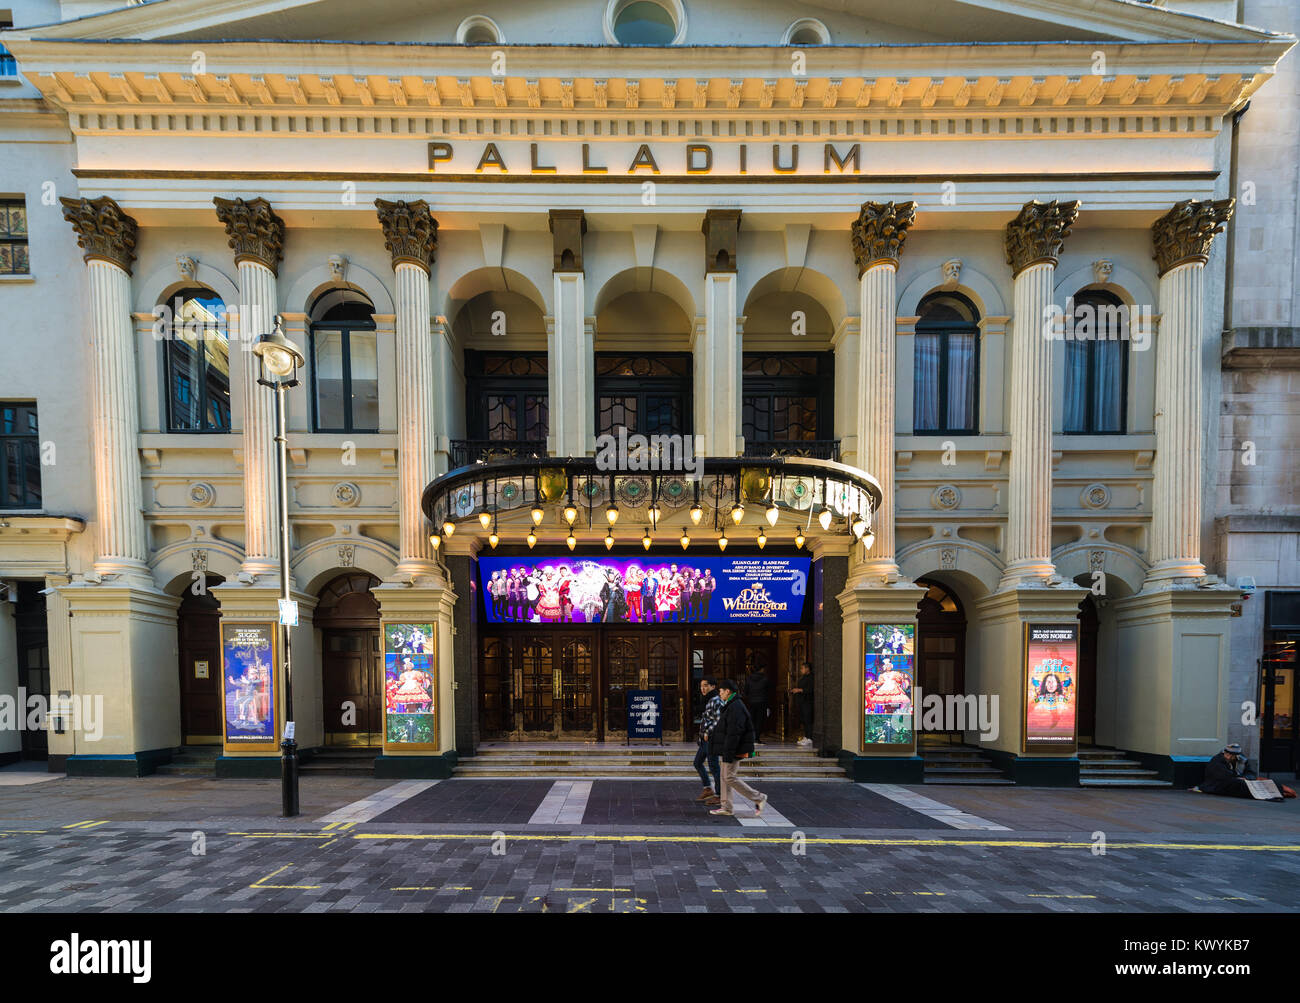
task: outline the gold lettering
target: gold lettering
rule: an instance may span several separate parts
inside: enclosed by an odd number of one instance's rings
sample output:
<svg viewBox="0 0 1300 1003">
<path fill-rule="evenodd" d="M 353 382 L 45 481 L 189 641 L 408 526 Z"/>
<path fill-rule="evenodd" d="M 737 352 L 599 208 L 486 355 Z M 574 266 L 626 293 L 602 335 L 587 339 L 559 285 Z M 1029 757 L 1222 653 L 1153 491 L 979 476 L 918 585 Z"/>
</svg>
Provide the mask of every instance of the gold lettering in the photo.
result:
<svg viewBox="0 0 1300 1003">
<path fill-rule="evenodd" d="M 712 170 L 713 154 L 711 147 L 706 144 L 687 144 L 686 149 L 686 167 L 687 173 L 707 173 Z M 697 155 L 703 155 L 703 165 L 696 166 L 695 159 Z"/>
<path fill-rule="evenodd" d="M 500 168 L 504 174 L 508 172 L 500 152 L 495 143 L 487 143 L 476 168 L 476 172 L 481 172 L 488 166 L 495 166 Z"/>
<path fill-rule="evenodd" d="M 605 173 L 609 170 L 606 166 L 596 165 L 592 165 L 589 160 L 590 152 L 590 145 L 585 142 L 582 146 L 582 167 L 583 173 Z"/>
<path fill-rule="evenodd" d="M 780 148 L 779 144 L 773 144 L 772 152 L 773 170 L 777 173 L 792 173 L 797 170 L 798 162 L 798 144 L 791 144 L 791 158 L 789 166 L 783 166 L 780 161 Z"/>
<path fill-rule="evenodd" d="M 847 165 L 852 164 L 852 171 L 857 174 L 860 170 L 860 144 L 853 144 L 846 155 L 842 159 L 833 145 L 829 143 L 825 145 L 824 166 L 824 173 L 831 173 L 831 162 L 835 162 L 841 174 L 846 170 Z"/>
<path fill-rule="evenodd" d="M 453 150 L 451 143 L 441 142 L 429 142 L 428 147 L 429 171 L 435 171 L 439 162 L 451 161 Z"/>
<path fill-rule="evenodd" d="M 650 150 L 648 144 L 641 144 L 628 169 L 629 174 L 634 173 L 638 168 L 648 167 L 656 174 L 661 172 Z"/>
<path fill-rule="evenodd" d="M 530 143 L 531 169 L 533 173 L 555 173 L 557 169 L 554 165 L 543 165 L 539 164 L 538 159 L 539 143 Z"/>
</svg>

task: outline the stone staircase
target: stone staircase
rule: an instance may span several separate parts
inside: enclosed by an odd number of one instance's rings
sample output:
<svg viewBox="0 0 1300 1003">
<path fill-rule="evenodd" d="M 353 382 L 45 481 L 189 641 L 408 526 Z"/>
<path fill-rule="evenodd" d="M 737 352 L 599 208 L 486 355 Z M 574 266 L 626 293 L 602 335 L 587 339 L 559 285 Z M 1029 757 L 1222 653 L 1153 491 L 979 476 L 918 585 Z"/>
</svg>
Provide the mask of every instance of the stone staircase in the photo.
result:
<svg viewBox="0 0 1300 1003">
<path fill-rule="evenodd" d="M 300 757 L 299 776 L 323 776 L 374 777 L 375 757 L 380 753 L 380 748 L 357 746 L 339 746 L 316 749 L 309 757 Z"/>
<path fill-rule="evenodd" d="M 1144 769 L 1140 762 L 1123 758 L 1123 753 L 1117 750 L 1088 747 L 1081 747 L 1078 752 L 1080 764 L 1080 787 L 1172 787 L 1172 782 L 1160 779 L 1156 771 Z"/>
<path fill-rule="evenodd" d="M 222 747 L 217 745 L 210 746 L 183 746 L 174 754 L 170 763 L 157 767 L 155 774 L 163 776 L 205 776 L 212 779 L 215 775 L 215 761 L 222 751 Z"/>
<path fill-rule="evenodd" d="M 460 758 L 454 772 L 454 778 L 539 778 L 606 777 L 624 779 L 664 779 L 699 782 L 692 765 L 697 747 L 692 743 L 667 743 L 664 747 L 647 745 L 557 743 L 553 744 L 486 743 L 479 745 L 476 756 Z M 744 763 L 743 775 L 754 780 L 764 779 L 843 782 L 846 775 L 835 759 L 818 758 L 815 749 L 793 745 L 764 744 L 757 747 L 757 757 Z"/>
<path fill-rule="evenodd" d="M 1005 776 L 1003 772 L 994 766 L 990 758 L 977 748 L 961 745 L 933 744 L 922 742 L 917 749 L 923 760 L 923 783 L 928 784 L 961 785 L 1014 785 L 1014 781 Z"/>
</svg>

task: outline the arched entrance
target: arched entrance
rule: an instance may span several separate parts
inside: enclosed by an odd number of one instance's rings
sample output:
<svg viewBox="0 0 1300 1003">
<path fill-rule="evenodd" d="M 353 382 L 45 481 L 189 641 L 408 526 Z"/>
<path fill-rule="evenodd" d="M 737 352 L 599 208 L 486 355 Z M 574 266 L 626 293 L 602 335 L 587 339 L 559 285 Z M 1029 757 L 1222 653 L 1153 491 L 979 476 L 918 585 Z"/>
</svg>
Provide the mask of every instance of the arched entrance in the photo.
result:
<svg viewBox="0 0 1300 1003">
<path fill-rule="evenodd" d="M 379 747 L 383 740 L 383 670 L 380 631 L 379 606 L 371 591 L 381 583 L 378 579 L 364 572 L 344 574 L 332 580 L 321 591 L 312 622 L 321 632 L 324 744 L 329 745 Z"/>
<path fill-rule="evenodd" d="M 211 589 L 225 581 L 221 576 L 209 573 L 204 580 L 202 593 L 195 594 L 192 586 L 186 589 L 177 613 L 178 641 L 178 665 L 180 685 L 182 745 L 221 745 L 223 725 L 221 676 L 222 668 L 220 638 L 220 602 Z"/>
<path fill-rule="evenodd" d="M 1100 619 L 1098 606 L 1092 594 L 1087 594 L 1079 605 L 1079 639 L 1077 673 L 1078 694 L 1077 699 L 1077 733 L 1079 746 L 1094 744 L 1096 732 L 1098 638 Z"/>
<path fill-rule="evenodd" d="M 924 694 L 953 695 L 965 693 L 965 680 L 966 617 L 960 601 L 948 587 L 936 581 L 921 578 L 917 583 L 928 590 L 917 605 L 916 682 Z M 954 732 L 949 736 L 960 742 L 963 734 Z"/>
</svg>

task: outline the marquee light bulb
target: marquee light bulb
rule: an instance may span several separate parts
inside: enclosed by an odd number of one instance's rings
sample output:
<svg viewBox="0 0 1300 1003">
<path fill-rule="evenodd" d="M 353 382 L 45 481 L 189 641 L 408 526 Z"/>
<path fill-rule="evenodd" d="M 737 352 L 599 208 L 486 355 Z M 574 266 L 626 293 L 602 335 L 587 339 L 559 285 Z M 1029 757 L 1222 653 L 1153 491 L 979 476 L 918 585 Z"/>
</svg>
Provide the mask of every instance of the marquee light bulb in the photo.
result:
<svg viewBox="0 0 1300 1003">
<path fill-rule="evenodd" d="M 875 537 L 873 533 L 866 533 L 862 538 L 862 542 L 864 546 L 865 550 L 869 551 L 874 543 Z"/>
<path fill-rule="evenodd" d="M 611 550 L 614 545 L 615 541 L 611 531 L 608 531 L 604 540 L 607 550 Z"/>
<path fill-rule="evenodd" d="M 690 508 L 690 517 L 693 524 L 698 526 L 703 516 L 703 508 L 697 503 Z"/>
<path fill-rule="evenodd" d="M 731 510 L 731 517 L 734 523 L 738 525 L 743 521 L 744 515 L 744 507 L 738 501 Z"/>
<path fill-rule="evenodd" d="M 492 521 L 492 514 L 485 510 L 479 513 L 478 518 L 483 529 L 485 530 L 489 529 Z"/>
<path fill-rule="evenodd" d="M 436 552 L 440 546 L 441 542 L 441 537 L 436 533 L 432 533 L 429 537 L 430 544 Z"/>
<path fill-rule="evenodd" d="M 642 539 L 643 548 L 648 551 L 652 545 L 652 539 L 647 528 Z"/>
<path fill-rule="evenodd" d="M 448 519 L 443 524 L 443 534 L 447 537 L 451 537 L 454 533 L 456 528 L 455 523 Z"/>
<path fill-rule="evenodd" d="M 611 527 L 617 523 L 620 513 L 618 507 L 612 501 L 606 510 L 606 517 L 608 522 Z"/>
<path fill-rule="evenodd" d="M 576 539 L 571 531 L 566 540 L 569 549 L 572 551 L 575 549 L 577 543 Z"/>
<path fill-rule="evenodd" d="M 725 551 L 729 541 L 725 535 L 725 531 L 720 537 L 718 543 L 721 551 Z"/>
<path fill-rule="evenodd" d="M 568 524 L 572 526 L 576 519 L 578 514 L 577 508 L 571 502 L 566 505 L 563 511 L 564 517 Z"/>
<path fill-rule="evenodd" d="M 818 522 L 823 530 L 829 530 L 833 518 L 833 514 L 829 507 L 823 507 L 818 516 Z"/>
<path fill-rule="evenodd" d="M 797 530 L 794 542 L 797 548 L 802 548 L 805 542 L 805 538 L 801 530 Z"/>
<path fill-rule="evenodd" d="M 537 541 L 537 537 L 531 528 L 526 538 L 529 549 L 532 549 L 535 545 Z"/>
<path fill-rule="evenodd" d="M 852 522 L 852 531 L 857 538 L 861 539 L 866 531 L 868 525 L 861 515 L 856 515 Z"/>
<path fill-rule="evenodd" d="M 545 515 L 544 511 L 540 505 L 535 504 L 531 510 L 531 517 L 534 524 L 539 526 L 543 520 Z"/>
<path fill-rule="evenodd" d="M 683 550 L 685 550 L 689 547 L 690 541 L 688 534 L 684 527 L 680 538 L 680 542 Z"/>
<path fill-rule="evenodd" d="M 496 549 L 499 542 L 499 537 L 494 530 L 488 537 L 488 541 L 492 549 Z"/>
<path fill-rule="evenodd" d="M 770 527 L 775 527 L 779 518 L 779 510 L 774 501 L 766 510 L 766 517 Z"/>
<path fill-rule="evenodd" d="M 648 514 L 651 525 L 657 528 L 658 522 L 661 516 L 662 511 L 658 503 L 654 501 L 648 509 Z"/>
<path fill-rule="evenodd" d="M 767 541 L 767 537 L 761 527 L 759 528 L 757 539 L 758 548 L 763 549 Z"/>
</svg>

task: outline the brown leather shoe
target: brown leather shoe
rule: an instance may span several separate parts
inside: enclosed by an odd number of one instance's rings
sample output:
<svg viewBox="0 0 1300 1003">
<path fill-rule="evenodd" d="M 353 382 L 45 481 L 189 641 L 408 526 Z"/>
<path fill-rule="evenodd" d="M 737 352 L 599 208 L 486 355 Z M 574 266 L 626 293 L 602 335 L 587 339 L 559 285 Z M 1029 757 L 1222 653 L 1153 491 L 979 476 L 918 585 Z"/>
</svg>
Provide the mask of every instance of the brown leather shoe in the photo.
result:
<svg viewBox="0 0 1300 1003">
<path fill-rule="evenodd" d="M 721 804 L 721 798 L 717 795 L 710 794 L 710 796 L 702 799 L 702 804 L 706 806 Z"/>
<path fill-rule="evenodd" d="M 709 798 L 715 796 L 711 788 L 703 788 L 703 792 L 695 799 L 698 802 L 704 802 Z"/>
</svg>

